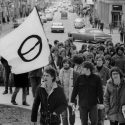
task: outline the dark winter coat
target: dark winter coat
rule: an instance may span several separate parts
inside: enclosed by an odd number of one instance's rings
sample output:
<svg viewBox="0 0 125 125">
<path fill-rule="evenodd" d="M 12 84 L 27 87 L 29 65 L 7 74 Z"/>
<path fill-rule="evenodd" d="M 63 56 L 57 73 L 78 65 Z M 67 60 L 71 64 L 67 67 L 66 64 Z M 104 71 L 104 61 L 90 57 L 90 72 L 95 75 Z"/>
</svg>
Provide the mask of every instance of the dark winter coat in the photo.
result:
<svg viewBox="0 0 125 125">
<path fill-rule="evenodd" d="M 105 111 L 107 115 L 109 120 L 116 121 L 118 121 L 120 123 L 125 123 L 125 118 L 123 117 L 122 110 L 122 106 L 125 105 L 125 81 L 122 81 L 120 85 L 121 86 L 117 86 L 113 83 L 111 79 L 110 79 L 107 84 L 106 87 L 106 89 L 104 95 L 104 99 Z"/>
<path fill-rule="evenodd" d="M 53 91 L 49 96 L 47 93 L 44 86 L 43 87 L 43 83 L 40 87 L 39 86 L 36 92 L 36 97 L 35 97 L 32 109 L 31 120 L 32 122 L 36 122 L 37 120 L 37 115 L 39 107 L 39 105 L 41 106 L 40 109 L 40 114 L 41 118 L 40 119 L 41 123 L 45 124 L 47 119 L 50 120 L 50 117 L 49 117 L 54 111 L 57 115 L 58 117 L 67 107 L 67 103 L 66 98 L 64 94 L 63 88 L 59 85 L 56 84 L 56 88 L 55 86 Z M 49 125 L 51 125 L 50 123 Z"/>
<path fill-rule="evenodd" d="M 71 98 L 71 102 L 73 102 L 74 104 L 75 100 L 75 99 L 78 94 L 79 98 L 79 105 L 83 107 L 90 107 L 96 105 L 98 103 L 103 104 L 103 92 L 101 79 L 98 75 L 94 74 L 89 75 L 91 76 L 81 75 L 79 76 L 75 85 L 73 89 L 72 95 Z"/>
<path fill-rule="evenodd" d="M 25 73 L 21 74 L 13 74 L 14 82 L 14 86 L 16 87 L 25 88 L 23 87 L 28 87 L 29 85 L 28 73 Z"/>
</svg>

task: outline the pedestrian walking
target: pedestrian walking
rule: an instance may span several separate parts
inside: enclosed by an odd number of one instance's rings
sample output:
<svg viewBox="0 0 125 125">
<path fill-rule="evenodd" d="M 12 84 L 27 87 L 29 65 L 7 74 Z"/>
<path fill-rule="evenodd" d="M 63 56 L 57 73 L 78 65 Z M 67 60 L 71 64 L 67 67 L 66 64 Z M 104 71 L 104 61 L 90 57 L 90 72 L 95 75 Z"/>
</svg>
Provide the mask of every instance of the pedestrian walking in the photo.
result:
<svg viewBox="0 0 125 125">
<path fill-rule="evenodd" d="M 36 95 L 34 99 L 33 106 L 32 105 L 31 121 L 35 124 L 33 125 L 37 125 L 37 117 L 39 106 L 40 104 L 40 125 L 60 125 L 61 121 L 60 119 L 60 115 L 67 107 L 67 101 L 62 87 L 56 83 L 56 73 L 55 69 L 50 66 L 46 66 L 43 73 L 43 79 L 40 86 L 37 88 Z"/>
<path fill-rule="evenodd" d="M 64 59 L 63 62 L 63 68 L 60 70 L 59 77 L 61 84 L 63 87 L 66 98 L 67 99 L 68 107 L 61 115 L 62 117 L 62 121 L 63 125 L 68 125 L 70 123 L 70 125 L 74 125 L 75 123 L 75 112 L 73 110 L 72 106 L 70 105 L 71 95 L 73 89 L 73 85 L 74 86 L 76 81 L 79 74 L 72 69 L 74 68 L 71 68 L 71 63 L 69 59 Z M 69 118 L 68 115 L 68 110 L 69 112 Z M 68 122 L 69 120 L 69 123 Z"/>
<path fill-rule="evenodd" d="M 74 55 L 72 59 L 72 61 L 74 65 L 73 69 L 75 70 L 73 71 L 79 72 L 77 73 L 82 74 L 83 69 L 81 68 L 83 68 L 82 64 L 84 60 L 85 62 L 85 57 L 83 57 L 80 55 Z"/>
<path fill-rule="evenodd" d="M 100 25 L 101 21 L 102 20 L 98 19 L 98 29 L 100 29 Z"/>
<path fill-rule="evenodd" d="M 119 29 L 120 37 L 120 41 L 123 42 L 124 42 L 124 29 L 122 24 L 120 24 Z"/>
<path fill-rule="evenodd" d="M 100 30 L 102 30 L 103 32 L 104 27 L 104 23 L 102 22 L 100 22 Z"/>
<path fill-rule="evenodd" d="M 95 68 L 95 73 L 99 75 L 101 79 L 103 88 L 104 91 L 105 89 L 105 88 L 107 81 L 109 78 L 109 70 L 105 65 L 104 67 L 105 60 L 103 55 L 98 54 L 99 55 L 96 55 L 95 61 L 96 65 Z M 98 125 L 104 125 L 105 114 L 104 109 L 98 109 Z"/>
<path fill-rule="evenodd" d="M 12 85 L 13 87 L 12 82 L 10 82 L 9 78 L 10 80 L 11 71 L 11 67 L 9 65 L 7 60 L 2 57 L 1 58 L 1 62 L 4 68 L 4 72 L 3 70 L 4 74 L 4 81 L 5 89 L 3 93 L 4 94 L 8 94 L 8 87 L 10 91 L 10 94 L 12 94 Z"/>
<path fill-rule="evenodd" d="M 76 96 L 78 95 L 79 99 L 79 107 L 80 113 L 81 125 L 88 125 L 88 116 L 89 116 L 91 124 L 92 125 L 97 125 L 98 121 L 98 108 L 102 109 L 103 107 L 104 109 L 103 100 L 103 92 L 101 79 L 98 75 L 94 74 L 94 67 L 92 63 L 87 61 L 86 60 L 83 64 L 83 74 L 81 74 L 78 78 L 74 87 L 73 90 L 71 98 L 71 102 L 74 103 L 75 101 Z"/>
<path fill-rule="evenodd" d="M 18 105 L 16 101 L 16 98 L 18 93 L 21 88 L 22 90 L 22 105 L 29 106 L 29 104 L 28 104 L 26 99 L 27 95 L 27 87 L 29 86 L 28 73 L 24 73 L 22 74 L 13 74 L 14 78 L 14 83 L 15 89 L 11 98 L 11 103 L 14 105 Z"/>
<path fill-rule="evenodd" d="M 109 68 L 104 65 L 105 61 L 105 59 L 103 55 L 97 54 L 95 58 L 95 65 L 96 63 L 95 68 L 95 73 L 99 75 L 102 81 L 102 85 L 104 89 L 105 88 L 107 81 L 109 78 L 109 72 L 110 72 Z"/>
<path fill-rule="evenodd" d="M 109 23 L 109 26 L 110 34 L 113 34 L 113 24 L 111 23 Z"/>
<path fill-rule="evenodd" d="M 104 95 L 104 99 L 105 111 L 107 115 L 108 120 L 110 121 L 110 125 L 125 125 L 125 107 L 124 109 L 125 105 L 125 83 L 122 72 L 120 69 L 121 68 L 116 67 L 112 67 L 110 74 L 110 78 L 107 83 L 106 86 L 105 92 Z"/>
</svg>

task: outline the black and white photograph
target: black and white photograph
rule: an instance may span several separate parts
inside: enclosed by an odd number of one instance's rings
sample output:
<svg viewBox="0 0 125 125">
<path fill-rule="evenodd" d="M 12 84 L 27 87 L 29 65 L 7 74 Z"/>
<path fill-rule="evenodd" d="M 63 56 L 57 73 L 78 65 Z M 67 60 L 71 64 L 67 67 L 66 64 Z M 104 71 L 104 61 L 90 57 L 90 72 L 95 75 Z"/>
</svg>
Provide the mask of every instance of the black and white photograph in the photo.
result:
<svg viewBox="0 0 125 125">
<path fill-rule="evenodd" d="M 125 125 L 125 0 L 0 0 L 0 125 Z"/>
</svg>

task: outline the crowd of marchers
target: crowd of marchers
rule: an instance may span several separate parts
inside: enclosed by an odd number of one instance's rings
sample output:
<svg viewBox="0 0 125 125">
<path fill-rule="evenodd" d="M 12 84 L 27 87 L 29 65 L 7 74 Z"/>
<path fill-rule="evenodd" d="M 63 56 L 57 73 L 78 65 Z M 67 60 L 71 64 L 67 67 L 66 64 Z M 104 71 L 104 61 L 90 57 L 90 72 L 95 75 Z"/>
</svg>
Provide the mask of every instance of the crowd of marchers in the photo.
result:
<svg viewBox="0 0 125 125">
<path fill-rule="evenodd" d="M 4 81 L 5 85 L 5 90 L 2 94 L 8 94 L 8 89 L 12 93 L 11 102 L 14 105 L 19 105 L 16 101 L 16 97 L 20 89 L 22 89 L 22 105 L 29 106 L 26 98 L 29 93 L 29 86 L 31 85 L 32 90 L 32 94 L 34 98 L 32 109 L 31 120 L 34 125 L 37 124 L 37 116 L 40 106 L 40 125 L 60 125 L 62 118 L 62 125 L 75 125 L 75 107 L 77 107 L 80 113 L 81 125 L 89 125 L 87 124 L 96 125 L 104 125 L 104 120 L 107 119 L 110 121 L 110 125 L 125 125 L 125 81 L 124 77 L 125 73 L 125 49 L 123 44 L 118 43 L 114 45 L 112 41 L 107 41 L 105 45 L 103 44 L 89 45 L 83 44 L 80 50 L 78 50 L 72 39 L 68 39 L 62 43 L 57 40 L 54 41 L 54 45 L 50 45 L 51 54 L 49 60 L 49 65 L 43 68 L 43 67 L 27 73 L 21 74 L 11 74 L 11 68 L 7 62 L 4 58 L 1 58 L 1 62 L 4 68 L 4 73 L 5 77 Z M 12 90 L 14 85 L 14 91 Z"/>
</svg>

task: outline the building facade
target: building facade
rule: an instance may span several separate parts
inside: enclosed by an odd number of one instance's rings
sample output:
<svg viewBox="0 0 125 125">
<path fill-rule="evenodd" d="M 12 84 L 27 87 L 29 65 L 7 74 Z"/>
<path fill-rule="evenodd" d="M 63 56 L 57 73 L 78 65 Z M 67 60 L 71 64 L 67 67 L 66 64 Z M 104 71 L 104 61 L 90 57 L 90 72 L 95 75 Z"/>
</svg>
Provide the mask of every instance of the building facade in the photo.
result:
<svg viewBox="0 0 125 125">
<path fill-rule="evenodd" d="M 115 27 L 119 27 L 119 25 L 125 21 L 125 0 L 97 0 L 95 4 L 95 7 L 97 11 L 97 13 L 100 19 L 105 25 L 105 27 L 108 27 L 110 22 L 111 23 L 113 23 L 111 24 Z"/>
</svg>

